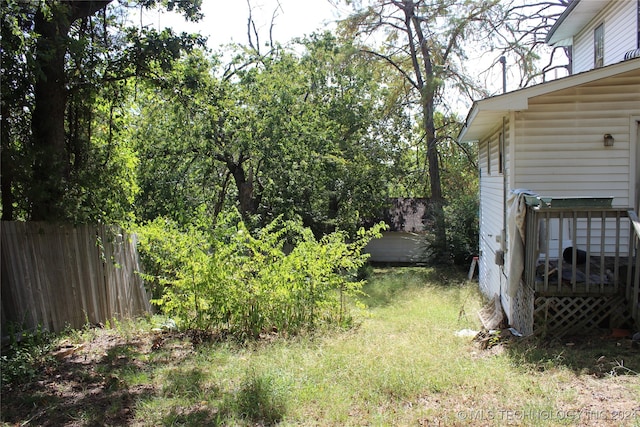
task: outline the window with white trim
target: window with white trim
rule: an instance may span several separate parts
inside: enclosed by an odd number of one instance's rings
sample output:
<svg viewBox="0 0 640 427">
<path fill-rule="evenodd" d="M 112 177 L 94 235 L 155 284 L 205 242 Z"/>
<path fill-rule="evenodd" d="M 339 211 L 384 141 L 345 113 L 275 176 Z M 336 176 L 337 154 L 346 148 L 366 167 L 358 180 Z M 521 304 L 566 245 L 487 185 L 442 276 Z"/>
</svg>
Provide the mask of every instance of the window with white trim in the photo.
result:
<svg viewBox="0 0 640 427">
<path fill-rule="evenodd" d="M 594 31 L 594 68 L 599 68 L 604 66 L 604 24 L 600 24 Z"/>
</svg>

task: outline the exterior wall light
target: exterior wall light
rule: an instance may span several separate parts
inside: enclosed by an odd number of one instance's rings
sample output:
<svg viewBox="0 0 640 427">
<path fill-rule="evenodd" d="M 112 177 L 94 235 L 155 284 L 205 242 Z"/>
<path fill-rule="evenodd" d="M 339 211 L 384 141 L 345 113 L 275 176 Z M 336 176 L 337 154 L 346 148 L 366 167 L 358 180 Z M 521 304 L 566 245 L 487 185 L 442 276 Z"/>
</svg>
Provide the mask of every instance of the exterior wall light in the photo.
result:
<svg viewBox="0 0 640 427">
<path fill-rule="evenodd" d="M 610 134 L 604 134 L 604 146 L 606 147 L 613 146 L 614 144 L 614 137 Z"/>
</svg>

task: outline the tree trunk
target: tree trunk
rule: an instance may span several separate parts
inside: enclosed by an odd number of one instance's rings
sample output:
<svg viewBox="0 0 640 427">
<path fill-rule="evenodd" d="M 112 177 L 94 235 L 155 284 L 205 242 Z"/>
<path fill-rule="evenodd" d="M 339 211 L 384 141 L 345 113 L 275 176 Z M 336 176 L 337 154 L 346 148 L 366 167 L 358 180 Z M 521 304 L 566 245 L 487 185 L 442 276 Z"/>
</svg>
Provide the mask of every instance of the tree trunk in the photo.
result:
<svg viewBox="0 0 640 427">
<path fill-rule="evenodd" d="M 438 152 L 437 147 L 437 139 L 435 133 L 434 116 L 433 93 L 423 103 L 423 124 L 427 142 L 427 155 L 431 193 L 430 201 L 435 227 L 434 231 L 435 235 L 435 239 L 433 246 L 435 261 L 439 264 L 449 264 L 451 260 L 449 248 L 447 240 L 446 223 L 444 209 L 444 200 L 442 194 Z"/>
<path fill-rule="evenodd" d="M 245 221 L 248 221 L 257 211 L 259 200 L 255 197 L 253 181 L 251 175 L 248 178 L 243 167 L 242 155 L 241 158 L 237 163 L 227 159 L 227 166 L 234 179 L 238 193 L 238 199 L 240 214 Z"/>
<path fill-rule="evenodd" d="M 14 199 L 13 192 L 13 181 L 14 173 L 12 155 L 10 145 L 10 141 L 8 117 L 9 112 L 5 102 L 2 103 L 1 122 L 0 126 L 1 136 L 0 167 L 0 190 L 2 194 L 2 221 L 13 221 L 13 203 Z"/>
<path fill-rule="evenodd" d="M 68 34 L 73 22 L 81 18 L 89 16 L 108 5 L 111 0 L 78 2 L 68 1 L 49 3 L 50 9 L 46 15 L 40 8 L 34 16 L 34 30 L 38 37 L 35 54 L 36 68 L 34 90 L 34 108 L 31 125 L 34 151 L 33 170 L 33 180 L 29 194 L 31 206 L 31 220 L 64 220 L 65 213 L 62 201 L 69 167 L 66 149 L 65 112 L 67 101 L 67 92 L 65 70 L 65 59 L 68 43 Z"/>
<path fill-rule="evenodd" d="M 60 8 L 52 11 L 53 15 L 49 20 L 40 9 L 35 16 L 35 32 L 40 35 L 36 47 L 36 62 L 38 66 L 34 90 L 35 104 L 32 119 L 32 134 L 34 146 L 33 183 L 31 190 L 31 220 L 60 220 L 62 216 L 60 201 L 64 193 L 65 163 L 65 110 L 66 102 L 65 69 L 66 38 L 70 27 L 68 16 Z"/>
<path fill-rule="evenodd" d="M 416 77 L 417 88 L 420 92 L 421 106 L 423 117 L 422 123 L 427 146 L 427 157 L 431 195 L 430 200 L 434 223 L 435 240 L 432 249 L 435 255 L 435 261 L 440 264 L 448 264 L 450 260 L 449 248 L 447 243 L 446 226 L 440 174 L 438 150 L 434 119 L 435 111 L 434 99 L 438 87 L 434 73 L 431 53 L 428 42 L 425 38 L 418 18 L 415 13 L 415 2 L 408 0 L 403 3 L 405 20 L 414 70 Z M 417 39 L 417 50 L 414 44 L 412 27 Z"/>
</svg>

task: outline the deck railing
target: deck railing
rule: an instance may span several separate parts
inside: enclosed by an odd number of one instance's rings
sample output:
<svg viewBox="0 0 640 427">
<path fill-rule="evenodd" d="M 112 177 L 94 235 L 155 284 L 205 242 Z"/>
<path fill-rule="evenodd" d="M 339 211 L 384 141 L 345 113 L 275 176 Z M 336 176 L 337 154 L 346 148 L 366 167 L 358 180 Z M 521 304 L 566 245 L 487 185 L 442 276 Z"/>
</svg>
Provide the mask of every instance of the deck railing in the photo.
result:
<svg viewBox="0 0 640 427">
<path fill-rule="evenodd" d="M 639 252 L 640 240 L 640 223 L 635 212 L 628 209 L 604 207 L 558 207 L 528 206 L 526 218 L 525 263 L 523 279 L 538 295 L 557 296 L 577 296 L 618 295 L 623 296 L 628 303 L 632 317 L 638 321 L 640 282 L 640 256 Z"/>
</svg>

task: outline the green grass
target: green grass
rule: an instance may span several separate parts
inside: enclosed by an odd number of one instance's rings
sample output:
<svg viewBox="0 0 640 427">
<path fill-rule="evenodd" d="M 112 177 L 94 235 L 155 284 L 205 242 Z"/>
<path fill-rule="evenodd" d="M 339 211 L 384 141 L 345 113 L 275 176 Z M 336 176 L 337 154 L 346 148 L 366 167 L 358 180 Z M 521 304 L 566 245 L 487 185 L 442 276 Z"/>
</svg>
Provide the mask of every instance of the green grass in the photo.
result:
<svg viewBox="0 0 640 427">
<path fill-rule="evenodd" d="M 297 425 L 514 425 L 570 425 L 580 421 L 588 425 L 638 425 L 640 413 L 629 412 L 624 424 L 603 418 L 617 410 L 620 417 L 627 411 L 640 410 L 633 402 L 640 393 L 638 351 L 615 341 L 582 341 L 571 346 L 561 343 L 542 343 L 531 339 L 482 350 L 469 339 L 454 336 L 457 329 L 480 329 L 476 313 L 483 303 L 474 284 L 466 282 L 462 274 L 423 268 L 376 270 L 365 289 L 364 305 L 357 326 L 350 330 L 326 331 L 313 336 L 280 337 L 242 344 L 231 342 L 206 343 L 193 347 L 186 337 L 169 334 L 158 349 L 149 351 L 137 331 L 152 328 L 149 323 L 126 330 L 127 342 L 110 348 L 102 355 L 95 373 L 112 397 L 128 392 L 128 425 Z M 75 414 L 87 424 L 98 421 L 108 424 L 111 418 L 99 418 L 88 409 Z M 110 399 L 109 412 L 119 414 L 118 400 Z"/>
</svg>

